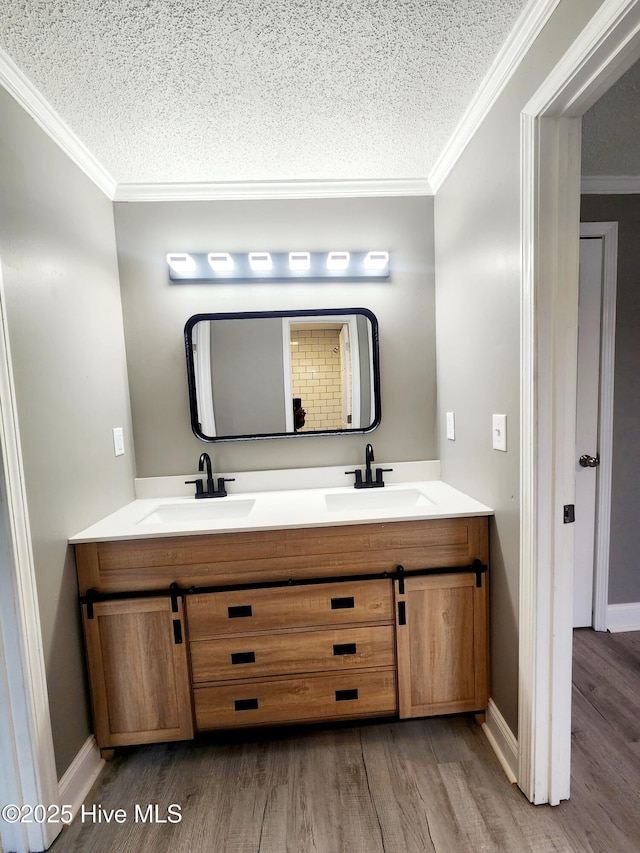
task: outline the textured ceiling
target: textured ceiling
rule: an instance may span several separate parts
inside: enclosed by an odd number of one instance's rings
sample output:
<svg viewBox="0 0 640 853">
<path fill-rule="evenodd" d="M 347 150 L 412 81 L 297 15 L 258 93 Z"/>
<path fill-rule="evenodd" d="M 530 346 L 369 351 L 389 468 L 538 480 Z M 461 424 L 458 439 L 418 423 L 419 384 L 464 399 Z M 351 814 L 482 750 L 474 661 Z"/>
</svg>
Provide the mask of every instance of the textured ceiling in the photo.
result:
<svg viewBox="0 0 640 853">
<path fill-rule="evenodd" d="M 582 128 L 582 174 L 589 175 L 640 176 L 640 62 L 637 62 L 609 89 L 583 117 Z"/>
<path fill-rule="evenodd" d="M 0 0 L 0 46 L 118 183 L 426 178 L 527 1 L 524 0 L 207 0 Z"/>
</svg>

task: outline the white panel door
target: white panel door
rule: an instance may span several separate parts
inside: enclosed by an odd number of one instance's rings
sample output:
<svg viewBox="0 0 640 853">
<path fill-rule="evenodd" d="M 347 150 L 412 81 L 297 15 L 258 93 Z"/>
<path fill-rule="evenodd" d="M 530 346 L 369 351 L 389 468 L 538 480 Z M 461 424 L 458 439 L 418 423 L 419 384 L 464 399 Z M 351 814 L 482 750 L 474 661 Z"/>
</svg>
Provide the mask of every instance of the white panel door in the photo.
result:
<svg viewBox="0 0 640 853">
<path fill-rule="evenodd" d="M 574 573 L 574 627 L 590 627 L 593 623 L 593 600 L 596 520 L 597 478 L 598 442 L 601 322 L 604 238 L 599 237 L 580 239 L 580 268 L 578 334 L 578 377 L 576 423 L 576 455 Z M 590 457 L 585 466 L 579 462 L 581 456 Z"/>
</svg>

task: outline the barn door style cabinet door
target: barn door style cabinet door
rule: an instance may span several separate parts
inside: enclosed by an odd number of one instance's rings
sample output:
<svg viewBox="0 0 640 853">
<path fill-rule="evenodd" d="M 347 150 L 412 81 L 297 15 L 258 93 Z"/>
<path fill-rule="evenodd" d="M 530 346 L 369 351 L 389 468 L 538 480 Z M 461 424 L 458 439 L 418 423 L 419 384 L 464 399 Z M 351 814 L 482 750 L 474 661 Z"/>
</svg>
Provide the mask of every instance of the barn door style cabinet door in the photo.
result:
<svg viewBox="0 0 640 853">
<path fill-rule="evenodd" d="M 488 702 L 488 578 L 485 572 L 462 572 L 458 573 L 439 573 L 402 577 L 394 581 L 395 590 L 399 712 L 401 718 L 468 712 L 484 713 Z"/>
<path fill-rule="evenodd" d="M 90 602 L 83 604 L 83 619 L 96 739 L 99 748 L 108 750 L 117 746 L 193 738 L 191 695 L 182 601 L 176 597 L 159 596 Z"/>
</svg>

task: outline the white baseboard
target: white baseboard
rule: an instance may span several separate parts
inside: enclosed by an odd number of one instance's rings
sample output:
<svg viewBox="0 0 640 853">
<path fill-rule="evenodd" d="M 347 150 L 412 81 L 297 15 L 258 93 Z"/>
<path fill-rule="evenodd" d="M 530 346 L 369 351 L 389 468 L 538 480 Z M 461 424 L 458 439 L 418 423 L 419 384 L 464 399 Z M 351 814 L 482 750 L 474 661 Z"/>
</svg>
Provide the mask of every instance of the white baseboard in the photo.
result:
<svg viewBox="0 0 640 853">
<path fill-rule="evenodd" d="M 607 605 L 606 629 L 613 633 L 617 632 L 636 631 L 640 630 L 640 602 L 634 602 L 630 603 Z"/>
<path fill-rule="evenodd" d="M 640 194 L 640 176 L 624 176 L 583 176 L 581 180 L 581 194 Z"/>
<path fill-rule="evenodd" d="M 70 805 L 74 818 L 103 768 L 105 763 L 101 757 L 93 734 L 86 741 L 59 782 L 60 805 Z"/>
<path fill-rule="evenodd" d="M 490 698 L 487 711 L 486 720 L 482 727 L 484 732 L 500 763 L 507 777 L 512 784 L 517 784 L 518 754 L 518 745 L 517 740 L 493 700 Z"/>
</svg>

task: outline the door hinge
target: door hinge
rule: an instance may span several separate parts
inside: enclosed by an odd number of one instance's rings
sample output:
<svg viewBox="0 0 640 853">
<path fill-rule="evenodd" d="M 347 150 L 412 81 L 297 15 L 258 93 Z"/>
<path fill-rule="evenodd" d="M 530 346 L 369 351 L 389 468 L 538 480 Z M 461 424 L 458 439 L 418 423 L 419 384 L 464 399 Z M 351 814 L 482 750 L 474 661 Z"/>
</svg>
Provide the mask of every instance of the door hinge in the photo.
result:
<svg viewBox="0 0 640 853">
<path fill-rule="evenodd" d="M 572 504 L 568 505 L 564 505 L 563 522 L 566 524 L 575 522 L 575 506 Z"/>
</svg>

